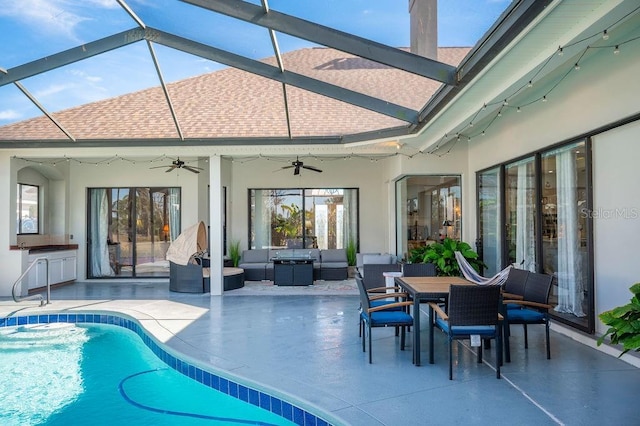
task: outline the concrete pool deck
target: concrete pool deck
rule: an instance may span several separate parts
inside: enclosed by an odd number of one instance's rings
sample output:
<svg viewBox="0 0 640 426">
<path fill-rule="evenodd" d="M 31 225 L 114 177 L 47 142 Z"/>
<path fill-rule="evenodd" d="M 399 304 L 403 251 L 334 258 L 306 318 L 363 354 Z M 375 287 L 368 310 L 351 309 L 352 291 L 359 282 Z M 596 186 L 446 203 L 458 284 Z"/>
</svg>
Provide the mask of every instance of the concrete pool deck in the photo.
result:
<svg viewBox="0 0 640 426">
<path fill-rule="evenodd" d="M 24 315 L 36 312 L 58 312 L 101 311 L 122 313 L 137 319 L 145 329 L 171 348 L 199 362 L 303 399 L 351 425 L 500 424 L 536 425 L 551 424 L 636 424 L 640 415 L 637 397 L 640 393 L 640 371 L 637 367 L 555 331 L 551 335 L 551 361 L 545 358 L 543 326 L 530 326 L 529 349 L 524 351 L 521 327 L 513 327 L 511 340 L 512 362 L 502 367 L 503 379 L 495 379 L 493 351 L 485 351 L 484 364 L 478 364 L 468 345 L 457 345 L 454 355 L 454 381 L 448 381 L 447 342 L 441 333 L 436 334 L 435 346 L 436 364 L 412 365 L 411 337 L 404 352 L 400 350 L 393 329 L 373 329 L 373 364 L 368 364 L 368 354 L 362 352 L 358 329 L 358 297 L 350 293 L 271 294 L 267 292 L 257 295 L 228 293 L 221 297 L 198 294 L 170 293 L 166 279 L 141 282 L 80 282 L 52 290 L 52 303 L 42 308 L 35 302 L 0 301 L 0 316 Z M 423 359 L 427 359 L 428 344 L 425 326 L 422 349 Z"/>
</svg>

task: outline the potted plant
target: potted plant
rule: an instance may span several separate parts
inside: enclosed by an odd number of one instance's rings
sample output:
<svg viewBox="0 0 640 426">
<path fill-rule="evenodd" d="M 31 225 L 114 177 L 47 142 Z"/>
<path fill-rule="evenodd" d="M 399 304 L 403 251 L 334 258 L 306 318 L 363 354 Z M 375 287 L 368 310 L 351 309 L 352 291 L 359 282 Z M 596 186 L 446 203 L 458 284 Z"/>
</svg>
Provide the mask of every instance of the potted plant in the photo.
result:
<svg viewBox="0 0 640 426">
<path fill-rule="evenodd" d="M 468 243 L 449 238 L 445 238 L 442 243 L 434 243 L 427 246 L 415 249 L 410 253 L 409 260 L 410 263 L 433 263 L 436 267 L 438 276 L 460 276 L 460 271 L 458 263 L 455 257 L 455 252 L 458 251 L 467 259 L 469 263 L 476 271 L 480 272 L 480 269 L 487 266 L 478 258 L 478 255 L 471 247 Z"/>
<path fill-rule="evenodd" d="M 357 248 L 354 240 L 350 238 L 347 244 L 346 251 L 348 267 L 348 277 L 352 278 L 355 276 L 356 256 Z"/>
<path fill-rule="evenodd" d="M 238 241 L 232 241 L 231 243 L 230 241 L 229 252 L 229 256 L 232 262 L 233 266 L 234 267 L 238 267 L 241 255 L 240 246 L 240 242 Z"/>
<path fill-rule="evenodd" d="M 610 335 L 610 340 L 612 344 L 622 344 L 623 350 L 619 357 L 631 350 L 638 352 L 640 351 L 640 283 L 637 283 L 629 288 L 633 296 L 628 304 L 603 312 L 599 316 L 602 322 L 610 327 L 605 334 L 598 339 L 597 344 L 599 346 L 603 343 L 606 337 Z"/>
</svg>

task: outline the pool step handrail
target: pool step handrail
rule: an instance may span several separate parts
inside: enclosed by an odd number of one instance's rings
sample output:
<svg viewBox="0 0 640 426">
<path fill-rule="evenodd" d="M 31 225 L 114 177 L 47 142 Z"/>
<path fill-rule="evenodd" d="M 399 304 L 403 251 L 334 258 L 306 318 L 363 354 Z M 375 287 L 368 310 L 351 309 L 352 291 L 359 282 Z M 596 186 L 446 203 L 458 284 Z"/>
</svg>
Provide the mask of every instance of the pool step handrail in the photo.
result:
<svg viewBox="0 0 640 426">
<path fill-rule="evenodd" d="M 13 300 L 17 303 L 24 301 L 31 300 L 40 300 L 40 306 L 43 306 L 45 303 L 44 297 L 40 294 L 36 294 L 28 296 L 20 296 L 16 295 L 16 290 L 18 286 L 28 274 L 34 266 L 38 264 L 42 261 L 44 261 L 46 265 L 46 290 L 47 288 L 46 304 L 50 304 L 50 293 L 49 270 L 49 262 L 48 258 L 44 257 L 40 257 L 35 259 L 29 266 L 21 275 L 13 285 L 12 290 L 12 294 Z"/>
</svg>

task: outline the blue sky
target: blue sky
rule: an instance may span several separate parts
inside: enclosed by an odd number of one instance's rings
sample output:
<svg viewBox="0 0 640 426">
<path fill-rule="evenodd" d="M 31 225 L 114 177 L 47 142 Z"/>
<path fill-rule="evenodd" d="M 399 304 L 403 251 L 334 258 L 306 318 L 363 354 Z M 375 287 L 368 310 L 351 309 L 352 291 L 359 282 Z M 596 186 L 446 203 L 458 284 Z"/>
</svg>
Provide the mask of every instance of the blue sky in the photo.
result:
<svg viewBox="0 0 640 426">
<path fill-rule="evenodd" d="M 0 11 L 0 68 L 7 69 L 134 27 L 135 23 L 115 0 L 2 0 Z M 27 79 L 21 82 L 51 113 L 60 110 L 158 85 L 158 79 L 145 42 L 130 46 Z M 125 0 L 142 19 L 148 25 L 256 59 L 272 56 L 273 52 L 266 30 L 211 13 L 176 0 Z M 269 4 L 272 9 L 312 21 L 395 47 L 409 46 L 409 27 L 408 0 L 270 0 Z M 438 6 L 438 37 L 440 46 L 473 46 L 508 5 L 510 0 L 440 0 Z M 219 69 L 219 64 L 159 46 L 154 45 L 166 81 L 170 82 Z M 0 126 L 39 115 L 39 110 L 13 85 L 0 86 Z M 306 41 L 279 34 L 278 39 L 283 52 L 310 45 Z M 259 0 L 250 3 L 260 4 Z"/>
</svg>

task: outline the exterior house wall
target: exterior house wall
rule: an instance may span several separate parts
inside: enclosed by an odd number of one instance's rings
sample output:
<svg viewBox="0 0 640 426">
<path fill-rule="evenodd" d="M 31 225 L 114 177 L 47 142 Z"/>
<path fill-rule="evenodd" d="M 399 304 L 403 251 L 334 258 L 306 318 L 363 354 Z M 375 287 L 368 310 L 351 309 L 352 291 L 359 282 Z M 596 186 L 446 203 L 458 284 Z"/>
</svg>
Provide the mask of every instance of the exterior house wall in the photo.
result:
<svg viewBox="0 0 640 426">
<path fill-rule="evenodd" d="M 16 192 L 15 177 L 17 172 L 16 168 L 11 159 L 12 153 L 5 151 L 0 151 L 0 188 L 1 186 L 0 197 L 1 203 L 5 208 L 0 209 L 0 254 L 0 269 L 2 273 L 0 277 L 0 296 L 10 296 L 13 284 L 21 274 L 22 262 L 21 264 L 22 254 L 19 250 L 9 250 L 9 247 L 16 244 L 16 209 L 13 207 L 16 199 Z"/>
<path fill-rule="evenodd" d="M 600 128 L 640 113 L 640 104 L 637 97 L 640 92 L 640 44 L 630 43 L 621 55 L 603 54 L 581 61 L 581 70 L 573 72 L 559 84 L 548 97 L 548 102 L 536 102 L 519 113 L 511 110 L 487 129 L 486 136 L 469 141 L 469 174 L 474 177 L 467 182 L 466 190 L 475 192 L 475 172 L 505 162 L 560 142 L 569 141 Z M 613 211 L 617 208 L 627 208 L 629 213 L 639 209 L 640 189 L 638 185 L 640 178 L 636 164 L 640 151 L 640 124 L 635 123 L 593 136 L 593 173 L 594 211 Z M 640 235 L 640 217 L 619 217 L 614 220 L 600 218 L 594 221 L 595 271 L 595 291 L 596 315 L 612 307 L 628 303 L 630 296 L 627 288 L 639 280 L 635 268 L 636 258 L 633 237 Z M 596 319 L 596 333 L 604 333 L 604 326 Z M 472 211 L 476 211 L 475 197 L 471 202 Z M 475 235 L 476 223 L 471 224 Z"/>
<path fill-rule="evenodd" d="M 387 170 L 390 166 L 390 159 L 371 161 L 367 158 L 326 159 L 301 157 L 300 160 L 307 164 L 324 170 L 320 173 L 302 169 L 300 175 L 294 177 L 292 169 L 280 170 L 281 167 L 289 165 L 291 160 L 276 161 L 272 159 L 235 160 L 233 164 L 232 177 L 232 189 L 230 198 L 233 208 L 233 221 L 228 234 L 229 239 L 239 240 L 241 249 L 248 248 L 248 188 L 359 188 L 360 250 L 370 252 L 389 252 L 394 246 L 389 236 L 391 231 L 392 218 L 389 214 L 389 207 L 393 200 L 388 190 Z"/>
<path fill-rule="evenodd" d="M 79 245 L 78 250 L 79 279 L 86 279 L 86 253 L 87 201 L 87 188 L 108 187 L 124 187 L 135 186 L 139 187 L 154 186 L 180 187 L 182 207 L 181 212 L 181 221 L 183 229 L 198 222 L 200 218 L 198 214 L 198 198 L 199 194 L 198 183 L 198 175 L 187 171 L 175 170 L 169 173 L 165 173 L 165 169 L 148 169 L 154 165 L 146 163 L 133 164 L 123 161 L 117 161 L 109 166 L 98 166 L 79 164 L 72 167 L 70 175 L 70 225 L 69 234 L 74 234 L 74 241 Z"/>
</svg>

